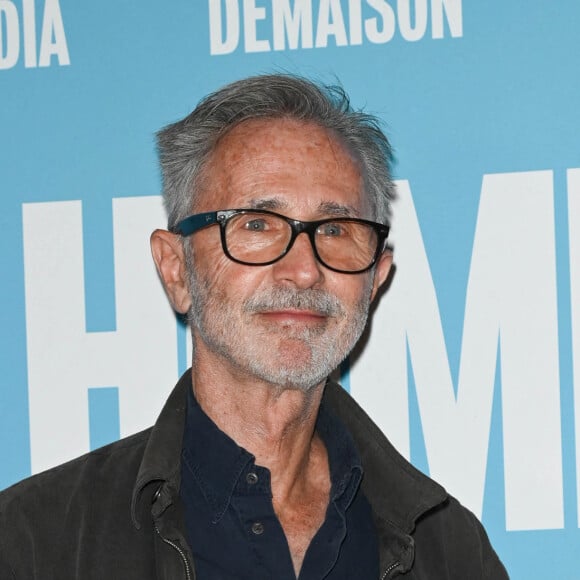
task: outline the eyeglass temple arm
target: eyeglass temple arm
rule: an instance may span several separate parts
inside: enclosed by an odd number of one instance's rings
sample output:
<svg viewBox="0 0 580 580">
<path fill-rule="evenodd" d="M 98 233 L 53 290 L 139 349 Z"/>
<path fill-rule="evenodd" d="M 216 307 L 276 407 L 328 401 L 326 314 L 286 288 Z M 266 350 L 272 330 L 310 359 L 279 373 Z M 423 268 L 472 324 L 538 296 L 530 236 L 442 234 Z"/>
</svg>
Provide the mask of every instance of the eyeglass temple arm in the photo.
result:
<svg viewBox="0 0 580 580">
<path fill-rule="evenodd" d="M 172 232 L 183 236 L 188 236 L 203 228 L 217 223 L 218 212 L 208 212 L 190 216 L 179 223 L 171 229 Z"/>
</svg>

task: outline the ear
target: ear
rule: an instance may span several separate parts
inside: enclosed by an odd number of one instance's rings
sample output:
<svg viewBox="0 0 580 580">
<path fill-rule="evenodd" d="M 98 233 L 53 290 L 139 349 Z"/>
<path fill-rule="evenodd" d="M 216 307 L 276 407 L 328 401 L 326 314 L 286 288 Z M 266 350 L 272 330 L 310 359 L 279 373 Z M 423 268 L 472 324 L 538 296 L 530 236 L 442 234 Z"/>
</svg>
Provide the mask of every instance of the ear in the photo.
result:
<svg viewBox="0 0 580 580">
<path fill-rule="evenodd" d="M 393 263 L 393 255 L 391 251 L 387 250 L 382 253 L 378 260 L 377 264 L 375 268 L 371 297 L 371 301 L 374 300 L 378 290 L 387 279 Z"/>
<path fill-rule="evenodd" d="M 181 314 L 185 314 L 191 306 L 191 300 L 188 285 L 185 256 L 182 243 L 180 237 L 166 230 L 157 229 L 152 234 L 150 240 L 152 256 L 168 297 L 174 309 Z"/>
</svg>

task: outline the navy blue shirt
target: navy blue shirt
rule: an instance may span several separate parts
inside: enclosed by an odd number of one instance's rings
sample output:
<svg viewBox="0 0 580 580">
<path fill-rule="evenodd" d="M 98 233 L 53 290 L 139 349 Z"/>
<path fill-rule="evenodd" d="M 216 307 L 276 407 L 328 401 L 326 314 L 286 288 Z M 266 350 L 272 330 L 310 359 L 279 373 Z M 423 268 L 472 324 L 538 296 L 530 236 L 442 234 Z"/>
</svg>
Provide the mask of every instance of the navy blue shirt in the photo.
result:
<svg viewBox="0 0 580 580">
<path fill-rule="evenodd" d="M 190 390 L 183 443 L 181 497 L 184 504 L 186 529 L 194 561 L 197 580 L 292 580 L 296 578 L 286 537 L 273 509 L 269 470 L 255 464 L 255 458 L 218 428 L 199 406 Z M 306 553 L 298 580 L 340 579 L 375 580 L 379 577 L 378 544 L 370 507 L 360 487 L 362 466 L 352 438 L 342 423 L 322 406 L 315 427 L 327 449 L 331 480 L 330 500 L 324 522 L 314 537 Z"/>
</svg>

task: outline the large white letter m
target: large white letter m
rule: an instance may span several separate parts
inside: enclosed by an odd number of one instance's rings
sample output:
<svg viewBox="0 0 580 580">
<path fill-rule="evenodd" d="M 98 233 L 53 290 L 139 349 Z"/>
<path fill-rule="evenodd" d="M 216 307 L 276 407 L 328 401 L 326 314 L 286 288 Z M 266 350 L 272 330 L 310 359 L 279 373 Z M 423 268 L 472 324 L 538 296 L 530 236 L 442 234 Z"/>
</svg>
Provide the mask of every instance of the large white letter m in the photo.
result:
<svg viewBox="0 0 580 580">
<path fill-rule="evenodd" d="M 370 412 L 402 453 L 409 455 L 409 425 L 407 347 L 410 353 L 430 474 L 480 517 L 482 513 L 498 347 L 501 358 L 501 393 L 507 530 L 549 529 L 563 527 L 563 485 L 561 439 L 553 182 L 552 171 L 484 175 L 467 291 L 457 395 L 453 387 L 436 294 L 408 182 L 398 183 L 399 197 L 393 231 L 397 272 L 392 286 L 375 315 L 371 340 L 352 371 L 352 393 Z"/>
</svg>

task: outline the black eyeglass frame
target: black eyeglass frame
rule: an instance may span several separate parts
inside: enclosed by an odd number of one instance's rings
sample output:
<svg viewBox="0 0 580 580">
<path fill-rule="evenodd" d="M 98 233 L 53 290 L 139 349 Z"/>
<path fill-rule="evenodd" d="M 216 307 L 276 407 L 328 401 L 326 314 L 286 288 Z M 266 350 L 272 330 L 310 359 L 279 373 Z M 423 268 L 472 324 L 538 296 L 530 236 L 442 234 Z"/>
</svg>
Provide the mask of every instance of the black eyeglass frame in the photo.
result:
<svg viewBox="0 0 580 580">
<path fill-rule="evenodd" d="M 269 210 L 243 208 L 206 212 L 192 215 L 184 219 L 170 229 L 171 233 L 187 237 L 207 227 L 218 224 L 220 228 L 220 236 L 223 251 L 230 260 L 240 264 L 252 266 L 265 266 L 273 264 L 283 258 L 291 249 L 299 234 L 304 233 L 308 235 L 316 259 L 328 269 L 339 273 L 352 274 L 357 274 L 365 272 L 372 268 L 385 248 L 385 243 L 390 230 L 389 226 L 368 220 L 357 218 L 345 217 L 325 218 L 320 220 L 310 221 L 296 220 Z M 233 257 L 228 250 L 226 239 L 226 225 L 232 217 L 246 213 L 270 215 L 282 219 L 288 223 L 291 228 L 292 233 L 285 250 L 275 259 L 259 263 L 247 262 Z M 316 231 L 320 226 L 329 223 L 340 223 L 343 222 L 355 222 L 372 227 L 377 235 L 377 246 L 370 264 L 364 268 L 354 271 L 341 270 L 328 265 L 320 256 L 316 247 L 315 237 Z"/>
</svg>

